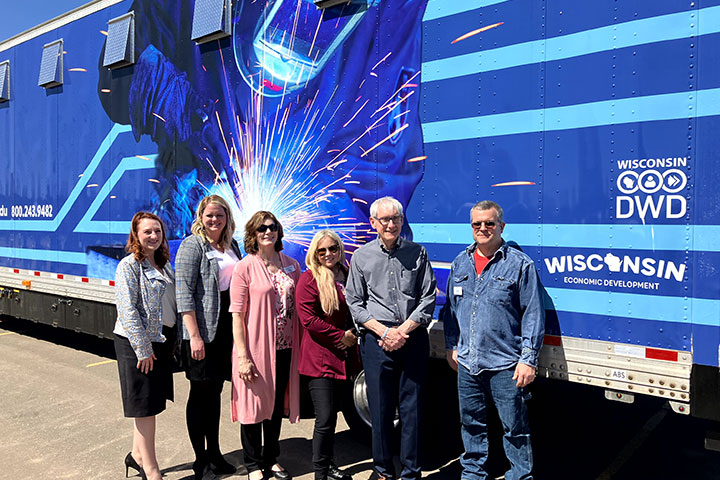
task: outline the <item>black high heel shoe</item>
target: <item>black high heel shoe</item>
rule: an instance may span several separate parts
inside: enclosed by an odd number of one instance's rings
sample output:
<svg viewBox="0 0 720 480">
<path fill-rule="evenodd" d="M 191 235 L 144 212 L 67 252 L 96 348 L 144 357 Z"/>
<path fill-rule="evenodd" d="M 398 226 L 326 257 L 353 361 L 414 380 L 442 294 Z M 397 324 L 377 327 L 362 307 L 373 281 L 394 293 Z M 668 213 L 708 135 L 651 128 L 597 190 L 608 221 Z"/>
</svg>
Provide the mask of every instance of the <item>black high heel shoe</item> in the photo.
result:
<svg viewBox="0 0 720 480">
<path fill-rule="evenodd" d="M 129 475 L 129 467 L 135 469 L 143 480 L 146 480 L 146 476 L 144 471 L 142 467 L 138 464 L 132 455 L 132 452 L 129 452 L 125 458 L 124 463 L 126 467 L 126 479 Z"/>
<path fill-rule="evenodd" d="M 201 460 L 199 459 L 192 463 L 192 469 L 194 473 L 194 480 L 202 480 L 208 465 L 207 461 L 203 459 Z"/>
</svg>

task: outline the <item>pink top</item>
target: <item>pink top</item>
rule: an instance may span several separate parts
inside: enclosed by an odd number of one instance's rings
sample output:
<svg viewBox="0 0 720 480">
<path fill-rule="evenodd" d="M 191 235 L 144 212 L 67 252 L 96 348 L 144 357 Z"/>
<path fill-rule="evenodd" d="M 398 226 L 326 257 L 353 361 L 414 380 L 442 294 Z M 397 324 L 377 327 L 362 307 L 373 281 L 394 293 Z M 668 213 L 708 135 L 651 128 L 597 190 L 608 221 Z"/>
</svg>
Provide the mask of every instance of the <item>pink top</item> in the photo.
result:
<svg viewBox="0 0 720 480">
<path fill-rule="evenodd" d="M 258 254 L 248 255 L 235 265 L 230 287 L 230 295 L 231 299 L 230 312 L 236 313 L 247 311 L 246 320 L 247 347 L 259 375 L 252 383 L 247 384 L 238 377 L 238 355 L 233 347 L 232 368 L 232 422 L 239 421 L 243 424 L 254 424 L 271 418 L 275 399 L 275 371 L 277 327 L 277 307 L 276 294 L 271 281 L 271 275 Z M 299 380 L 298 365 L 301 328 L 294 307 L 292 313 L 292 356 L 288 389 L 285 393 L 285 412 L 293 424 L 299 420 Z M 296 283 L 300 276 L 300 267 L 297 261 L 279 252 L 284 271 Z"/>
<path fill-rule="evenodd" d="M 277 324 L 276 335 L 276 349 L 280 350 L 292 347 L 293 333 L 292 322 L 293 314 L 295 310 L 294 294 L 295 290 L 295 281 L 286 273 L 282 270 L 270 275 L 272 284 L 276 294 L 276 318 Z"/>
</svg>

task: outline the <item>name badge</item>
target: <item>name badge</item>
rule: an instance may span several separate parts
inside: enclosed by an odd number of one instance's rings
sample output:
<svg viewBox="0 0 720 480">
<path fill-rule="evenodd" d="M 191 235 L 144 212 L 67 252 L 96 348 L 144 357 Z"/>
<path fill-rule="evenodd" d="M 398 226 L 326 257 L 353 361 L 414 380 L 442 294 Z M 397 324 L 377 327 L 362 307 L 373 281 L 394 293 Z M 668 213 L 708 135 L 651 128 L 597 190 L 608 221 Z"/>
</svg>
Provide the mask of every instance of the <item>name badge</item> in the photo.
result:
<svg viewBox="0 0 720 480">
<path fill-rule="evenodd" d="M 290 265 L 286 267 L 285 266 L 284 271 L 287 273 L 291 273 L 295 271 L 295 269 L 294 265 Z"/>
<path fill-rule="evenodd" d="M 216 250 L 213 250 L 206 252 L 206 257 L 209 259 L 213 259 L 213 258 L 217 259 L 221 259 L 222 257 L 222 255 L 218 252 Z"/>
<path fill-rule="evenodd" d="M 457 296 L 462 296 L 463 294 L 463 290 L 462 286 L 454 286 L 453 289 L 453 294 Z"/>
</svg>

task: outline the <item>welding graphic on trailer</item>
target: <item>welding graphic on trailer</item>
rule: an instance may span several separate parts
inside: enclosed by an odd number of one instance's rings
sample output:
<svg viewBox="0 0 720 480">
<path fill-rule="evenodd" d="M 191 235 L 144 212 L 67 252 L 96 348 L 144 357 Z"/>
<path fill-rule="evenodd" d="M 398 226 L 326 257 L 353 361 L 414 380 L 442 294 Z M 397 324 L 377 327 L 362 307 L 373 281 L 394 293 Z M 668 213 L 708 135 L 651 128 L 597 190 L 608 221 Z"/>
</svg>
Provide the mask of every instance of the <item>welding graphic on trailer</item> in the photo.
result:
<svg viewBox="0 0 720 480">
<path fill-rule="evenodd" d="M 368 237 L 369 204 L 380 196 L 393 195 L 406 205 L 423 174 L 423 143 L 418 111 L 421 52 L 420 28 L 426 1 L 372 1 L 318 10 L 311 1 L 239 2 L 234 6 L 232 36 L 197 46 L 191 39 L 194 1 L 186 0 L 162 9 L 156 1 L 136 0 L 129 8 L 135 12 L 135 48 L 139 56 L 131 75 L 120 76 L 101 68 L 99 89 L 112 89 L 114 101 L 102 96 L 103 107 L 114 122 L 131 126 L 136 140 L 147 134 L 157 145 L 157 197 L 153 202 L 155 211 L 168 223 L 170 239 L 187 236 L 197 201 L 208 193 L 222 194 L 234 207 L 239 236 L 247 218 L 259 209 L 273 211 L 284 225 L 290 252 L 308 244 L 314 229 L 325 224 L 338 231 L 351 245 Z"/>
</svg>

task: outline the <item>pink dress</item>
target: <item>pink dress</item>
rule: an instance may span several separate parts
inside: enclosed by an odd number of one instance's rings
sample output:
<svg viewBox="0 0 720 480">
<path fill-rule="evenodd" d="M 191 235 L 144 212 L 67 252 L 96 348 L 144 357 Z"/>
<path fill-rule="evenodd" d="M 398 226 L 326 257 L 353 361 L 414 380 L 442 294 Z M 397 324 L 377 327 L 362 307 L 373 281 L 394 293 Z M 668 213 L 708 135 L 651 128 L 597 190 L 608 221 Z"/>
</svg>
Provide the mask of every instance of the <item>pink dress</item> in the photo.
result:
<svg viewBox="0 0 720 480">
<path fill-rule="evenodd" d="M 243 424 L 254 424 L 271 418 L 273 411 L 275 395 L 275 367 L 277 332 L 277 298 L 272 284 L 271 275 L 258 255 L 248 255 L 235 265 L 230 288 L 231 305 L 230 312 L 236 313 L 247 311 L 246 321 L 247 347 L 259 374 L 254 382 L 247 384 L 238 377 L 238 362 L 237 351 L 233 347 L 232 366 L 232 422 L 239 421 Z M 285 399 L 285 412 L 293 424 L 299 420 L 299 379 L 298 366 L 301 328 L 294 305 L 291 312 L 292 324 L 292 355 L 289 384 Z M 297 261 L 279 252 L 284 271 L 296 284 L 300 276 L 300 267 Z"/>
</svg>

